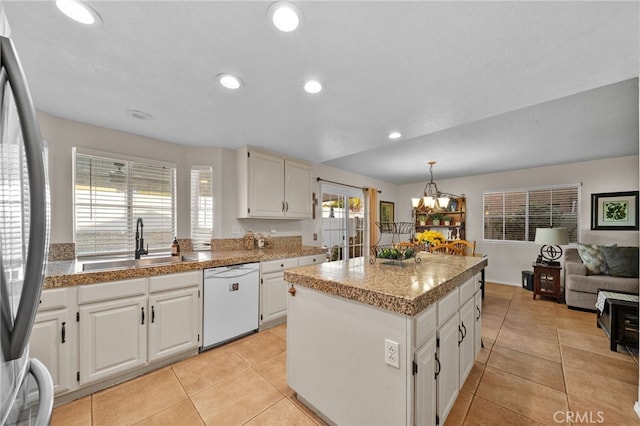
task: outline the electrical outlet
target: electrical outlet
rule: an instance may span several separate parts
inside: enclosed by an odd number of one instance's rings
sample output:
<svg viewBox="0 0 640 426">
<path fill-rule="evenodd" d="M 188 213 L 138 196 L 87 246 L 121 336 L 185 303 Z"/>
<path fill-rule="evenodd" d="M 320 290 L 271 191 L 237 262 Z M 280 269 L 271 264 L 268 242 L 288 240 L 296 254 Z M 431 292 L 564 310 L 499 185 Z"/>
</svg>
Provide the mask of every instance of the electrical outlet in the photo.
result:
<svg viewBox="0 0 640 426">
<path fill-rule="evenodd" d="M 395 342 L 385 338 L 385 363 L 396 368 L 400 368 L 399 357 L 400 359 L 399 348 L 399 343 Z"/>
<path fill-rule="evenodd" d="M 277 232 L 277 230 L 275 226 L 271 226 L 270 229 L 270 233 L 272 233 L 272 234 Z"/>
<path fill-rule="evenodd" d="M 237 234 L 243 233 L 242 232 L 242 227 L 237 225 L 233 225 L 232 228 L 232 233 Z"/>
<path fill-rule="evenodd" d="M 317 241 L 318 237 L 318 234 L 317 233 L 313 233 L 313 241 Z"/>
</svg>

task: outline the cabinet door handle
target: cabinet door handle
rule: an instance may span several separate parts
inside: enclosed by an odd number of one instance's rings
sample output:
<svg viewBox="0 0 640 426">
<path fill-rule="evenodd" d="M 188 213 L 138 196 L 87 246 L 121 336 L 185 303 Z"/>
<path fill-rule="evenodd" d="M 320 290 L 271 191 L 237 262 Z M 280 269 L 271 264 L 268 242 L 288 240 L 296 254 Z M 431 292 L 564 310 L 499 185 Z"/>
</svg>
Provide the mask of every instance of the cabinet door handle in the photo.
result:
<svg viewBox="0 0 640 426">
<path fill-rule="evenodd" d="M 144 311 L 144 307 L 141 307 L 141 317 L 142 319 L 141 324 L 144 325 L 145 317 Z"/>
<path fill-rule="evenodd" d="M 152 312 L 152 321 L 150 322 L 154 323 L 155 321 L 155 312 L 153 304 L 151 308 Z"/>
<path fill-rule="evenodd" d="M 460 325 L 458 326 L 459 334 L 458 346 L 460 346 L 462 341 L 463 341 L 463 334 L 461 326 Z"/>
<path fill-rule="evenodd" d="M 441 371 L 441 366 L 437 353 L 435 354 L 435 358 L 437 369 L 434 376 L 434 380 L 436 380 Z"/>
<path fill-rule="evenodd" d="M 288 202 L 285 202 L 285 212 L 288 212 Z"/>
<path fill-rule="evenodd" d="M 467 332 L 466 325 L 465 327 L 464 322 L 462 322 L 463 334 L 462 339 L 464 340 L 466 338 Z"/>
<path fill-rule="evenodd" d="M 476 305 L 477 314 L 476 321 L 480 319 L 481 315 L 481 310 L 480 312 L 479 306 Z"/>
<path fill-rule="evenodd" d="M 285 209 L 285 203 L 286 202 L 282 201 L 282 207 L 281 209 L 284 213 Z"/>
<path fill-rule="evenodd" d="M 66 322 L 62 322 L 61 337 L 61 343 L 65 343 L 66 341 Z"/>
</svg>

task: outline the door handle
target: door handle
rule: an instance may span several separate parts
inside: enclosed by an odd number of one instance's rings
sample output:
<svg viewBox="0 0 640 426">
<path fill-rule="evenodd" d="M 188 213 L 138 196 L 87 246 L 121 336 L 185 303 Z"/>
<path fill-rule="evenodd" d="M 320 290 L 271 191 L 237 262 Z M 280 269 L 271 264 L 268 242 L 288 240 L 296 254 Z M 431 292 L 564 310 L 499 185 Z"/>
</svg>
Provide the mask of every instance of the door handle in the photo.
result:
<svg viewBox="0 0 640 426">
<path fill-rule="evenodd" d="M 144 311 L 144 307 L 141 307 L 141 319 L 142 317 L 141 325 L 144 325 L 145 317 Z"/>
<path fill-rule="evenodd" d="M 467 332 L 466 325 L 465 327 L 464 322 L 462 322 L 463 334 L 462 339 L 464 340 L 466 338 Z"/>
<path fill-rule="evenodd" d="M 288 212 L 288 202 L 285 202 L 285 212 Z"/>
<path fill-rule="evenodd" d="M 436 352 L 435 357 L 437 369 L 434 376 L 434 380 L 436 380 L 441 371 L 441 365 L 437 354 Z"/>
<path fill-rule="evenodd" d="M 61 343 L 65 343 L 66 341 L 66 322 L 62 322 L 61 337 Z"/>
<path fill-rule="evenodd" d="M 481 315 L 481 310 L 480 312 L 479 306 L 476 305 L 477 314 L 476 321 L 480 319 Z"/>
<path fill-rule="evenodd" d="M 152 310 L 152 321 L 150 322 L 154 323 L 155 321 L 155 312 L 153 304 L 151 308 Z"/>
<path fill-rule="evenodd" d="M 460 346 L 464 338 L 463 332 L 461 327 L 459 324 L 458 329 L 460 338 L 459 338 L 458 342 L 458 346 Z"/>
</svg>

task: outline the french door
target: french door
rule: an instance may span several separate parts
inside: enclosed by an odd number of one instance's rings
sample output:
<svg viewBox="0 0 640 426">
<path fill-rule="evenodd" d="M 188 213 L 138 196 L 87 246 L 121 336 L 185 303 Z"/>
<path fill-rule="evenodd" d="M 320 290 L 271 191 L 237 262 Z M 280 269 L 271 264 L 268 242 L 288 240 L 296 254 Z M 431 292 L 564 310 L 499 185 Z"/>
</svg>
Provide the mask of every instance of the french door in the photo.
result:
<svg viewBox="0 0 640 426">
<path fill-rule="evenodd" d="M 321 227 L 322 245 L 327 248 L 330 260 L 341 260 L 365 256 L 365 233 L 366 213 L 365 198 L 362 190 L 328 183 L 321 183 L 321 217 L 322 223 Z"/>
</svg>

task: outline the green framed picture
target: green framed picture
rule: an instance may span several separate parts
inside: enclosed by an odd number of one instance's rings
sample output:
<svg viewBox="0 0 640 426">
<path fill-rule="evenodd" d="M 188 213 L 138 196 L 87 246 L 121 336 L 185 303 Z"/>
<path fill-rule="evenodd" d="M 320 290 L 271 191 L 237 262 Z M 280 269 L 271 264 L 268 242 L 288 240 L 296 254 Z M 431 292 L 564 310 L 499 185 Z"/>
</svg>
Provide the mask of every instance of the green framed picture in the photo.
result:
<svg viewBox="0 0 640 426">
<path fill-rule="evenodd" d="M 591 230 L 638 230 L 638 191 L 629 191 L 625 192 L 599 193 L 591 195 Z"/>
<path fill-rule="evenodd" d="M 394 203 L 386 201 L 380 201 L 380 209 L 379 214 L 380 218 L 380 222 L 394 222 Z"/>
</svg>

